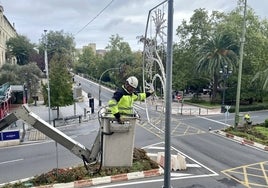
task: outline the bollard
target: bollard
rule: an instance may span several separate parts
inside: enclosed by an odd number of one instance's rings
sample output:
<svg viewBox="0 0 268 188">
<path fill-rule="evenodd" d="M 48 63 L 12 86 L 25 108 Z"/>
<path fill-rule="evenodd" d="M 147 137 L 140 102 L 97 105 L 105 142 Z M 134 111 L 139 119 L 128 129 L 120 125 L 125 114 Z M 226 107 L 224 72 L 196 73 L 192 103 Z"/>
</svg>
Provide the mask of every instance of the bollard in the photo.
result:
<svg viewBox="0 0 268 188">
<path fill-rule="evenodd" d="M 90 98 L 89 101 L 89 106 L 91 109 L 91 114 L 95 113 L 94 112 L 94 98 Z"/>
</svg>

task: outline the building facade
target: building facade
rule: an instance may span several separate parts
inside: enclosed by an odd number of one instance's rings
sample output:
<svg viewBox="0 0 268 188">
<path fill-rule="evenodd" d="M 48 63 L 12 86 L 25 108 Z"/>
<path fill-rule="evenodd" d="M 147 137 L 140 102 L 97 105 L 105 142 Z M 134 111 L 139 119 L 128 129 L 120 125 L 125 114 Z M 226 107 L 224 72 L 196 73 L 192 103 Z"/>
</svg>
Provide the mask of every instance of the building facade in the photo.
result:
<svg viewBox="0 0 268 188">
<path fill-rule="evenodd" d="M 84 46 L 81 48 L 77 48 L 75 53 L 74 55 L 76 60 L 78 60 L 78 55 L 82 54 L 83 52 L 83 48 L 87 47 L 90 47 L 93 51 L 94 55 L 98 55 L 103 56 L 105 55 L 106 51 L 105 49 L 96 49 L 96 43 L 90 43 L 86 46 Z"/>
<path fill-rule="evenodd" d="M 17 36 L 17 33 L 15 29 L 14 24 L 13 25 L 11 24 L 10 23 L 4 14 L 4 10 L 3 6 L 0 5 L 0 68 L 7 62 L 12 63 L 12 64 L 16 63 L 16 58 L 14 57 L 8 57 L 6 52 L 7 52 L 6 42 L 11 38 Z"/>
</svg>

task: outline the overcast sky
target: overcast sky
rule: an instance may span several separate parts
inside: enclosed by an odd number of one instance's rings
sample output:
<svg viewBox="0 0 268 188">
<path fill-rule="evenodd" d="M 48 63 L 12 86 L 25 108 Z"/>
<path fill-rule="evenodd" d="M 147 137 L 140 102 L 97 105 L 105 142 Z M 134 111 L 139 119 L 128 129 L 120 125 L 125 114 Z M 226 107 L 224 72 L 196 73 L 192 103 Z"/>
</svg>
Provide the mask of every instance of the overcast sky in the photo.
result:
<svg viewBox="0 0 268 188">
<path fill-rule="evenodd" d="M 66 33 L 70 33 L 74 35 L 77 49 L 89 43 L 96 43 L 98 49 L 103 49 L 108 45 L 111 35 L 119 34 L 124 40 L 130 44 L 132 50 L 143 50 L 142 44 L 137 42 L 136 36 L 144 35 L 148 13 L 150 9 L 162 2 L 164 0 L 0 0 L 0 4 L 4 7 L 4 14 L 12 25 L 14 22 L 16 30 L 19 34 L 27 36 L 33 43 L 37 43 L 44 32 L 44 29 L 49 30 L 58 31 L 62 30 Z M 174 31 L 184 18 L 187 20 L 192 16 L 195 9 L 204 8 L 209 11 L 215 10 L 228 12 L 236 7 L 238 0 L 174 0 Z M 253 8 L 256 14 L 262 18 L 268 18 L 268 0 L 248 0 L 248 5 Z M 101 11 L 107 6 L 107 7 L 102 13 Z"/>
</svg>

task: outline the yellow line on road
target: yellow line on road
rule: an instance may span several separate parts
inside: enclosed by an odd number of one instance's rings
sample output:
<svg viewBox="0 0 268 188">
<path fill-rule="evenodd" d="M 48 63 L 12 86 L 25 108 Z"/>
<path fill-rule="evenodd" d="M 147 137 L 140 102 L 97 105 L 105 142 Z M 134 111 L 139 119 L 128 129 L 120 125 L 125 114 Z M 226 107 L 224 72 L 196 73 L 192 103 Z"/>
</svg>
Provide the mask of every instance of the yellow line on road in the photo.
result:
<svg viewBox="0 0 268 188">
<path fill-rule="evenodd" d="M 268 177 L 266 172 L 268 171 L 268 170 L 265 170 L 264 165 L 266 162 L 264 162 L 260 163 L 260 164 L 264 177 L 265 180 L 267 185 L 268 185 Z"/>
<path fill-rule="evenodd" d="M 258 187 L 268 188 L 268 178 L 267 174 L 268 170 L 265 169 L 266 166 L 267 168 L 268 162 L 268 161 L 263 161 L 265 162 L 253 163 L 255 164 L 246 165 L 229 169 L 220 171 L 231 179 L 233 179 L 243 185 L 250 188 L 251 187 L 253 186 Z M 263 184 L 259 184 L 255 182 L 254 181 L 254 177 L 258 178 L 259 179 L 264 179 L 265 181 L 265 183 Z M 256 174 L 250 173 L 247 172 L 251 169 L 256 171 L 256 172 L 260 172 L 260 170 L 263 174 L 264 175 L 260 175 L 259 173 Z M 244 179 L 245 180 L 241 180 L 235 177 L 235 174 L 242 175 L 243 175 Z M 251 180 L 249 180 L 249 177 L 252 177 Z"/>
<path fill-rule="evenodd" d="M 243 169 L 244 177 L 244 182 L 246 186 L 249 186 L 248 177 L 247 171 L 245 166 L 243 166 L 242 169 Z"/>
</svg>

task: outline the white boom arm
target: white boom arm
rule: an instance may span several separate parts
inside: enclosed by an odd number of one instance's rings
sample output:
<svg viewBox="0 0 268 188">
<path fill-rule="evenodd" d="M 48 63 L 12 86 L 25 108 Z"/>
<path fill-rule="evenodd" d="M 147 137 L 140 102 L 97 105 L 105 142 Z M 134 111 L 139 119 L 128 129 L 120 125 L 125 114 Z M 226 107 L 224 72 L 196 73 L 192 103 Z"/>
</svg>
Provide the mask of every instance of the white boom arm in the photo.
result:
<svg viewBox="0 0 268 188">
<path fill-rule="evenodd" d="M 57 142 L 69 150 L 77 156 L 82 159 L 88 163 L 90 163 L 95 162 L 101 147 L 100 138 L 100 132 L 98 132 L 98 134 L 92 147 L 91 151 L 81 144 L 68 136 L 48 123 L 32 112 L 29 109 L 26 105 L 22 105 L 21 107 L 15 110 L 0 121 L 0 131 L 4 129 L 19 119 L 23 120 L 24 121 L 32 126 L 53 140 Z"/>
</svg>

